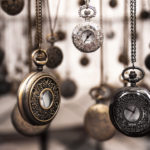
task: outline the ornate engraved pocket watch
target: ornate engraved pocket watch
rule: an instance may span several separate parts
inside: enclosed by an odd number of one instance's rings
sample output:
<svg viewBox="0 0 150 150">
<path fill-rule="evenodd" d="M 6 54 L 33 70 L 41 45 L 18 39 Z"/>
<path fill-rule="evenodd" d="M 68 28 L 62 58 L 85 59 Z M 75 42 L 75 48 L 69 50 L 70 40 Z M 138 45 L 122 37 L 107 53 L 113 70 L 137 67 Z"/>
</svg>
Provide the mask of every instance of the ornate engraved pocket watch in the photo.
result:
<svg viewBox="0 0 150 150">
<path fill-rule="evenodd" d="M 20 112 L 24 118 L 30 122 L 32 124 L 38 125 L 45 124 L 49 123 L 55 116 L 58 110 L 60 102 L 60 93 L 58 85 L 54 77 L 49 74 L 42 72 L 41 71 L 43 65 L 46 64 L 47 60 L 47 55 L 45 50 L 35 50 L 32 55 L 34 61 L 36 65 L 40 65 L 37 67 L 39 67 L 37 72 L 33 72 L 26 76 L 24 80 L 21 84 L 18 91 L 18 104 Z M 41 57 L 43 57 L 44 54 L 45 56 L 45 60 Z M 38 60 L 42 58 L 42 62 Z"/>
<path fill-rule="evenodd" d="M 46 51 L 47 50 L 41 49 L 42 39 L 42 0 L 36 0 L 36 33 L 37 37 L 38 49 L 33 51 L 32 55 L 32 59 L 35 64 L 37 67 L 37 71 L 33 72 L 32 72 L 28 75 L 26 77 L 21 84 L 18 91 L 18 106 L 21 114 L 25 120 L 34 125 L 42 125 L 50 123 L 57 113 L 59 107 L 60 101 L 60 92 L 59 87 L 57 82 L 52 75 L 48 74 L 49 73 L 42 72 L 43 68 L 43 66 L 47 63 L 48 59 L 48 57 Z"/>
<path fill-rule="evenodd" d="M 89 0 L 85 0 L 86 5 L 80 6 L 79 12 L 79 16 L 85 19 L 85 22 L 76 26 L 73 31 L 72 36 L 73 43 L 77 49 L 78 49 L 82 52 L 88 53 L 93 52 L 100 48 L 103 40 L 103 35 L 99 27 L 95 24 L 91 22 L 90 23 L 90 19 L 96 15 L 96 11 L 95 7 L 89 5 Z"/>
<path fill-rule="evenodd" d="M 19 14 L 22 10 L 24 6 L 24 0 L 1 0 L 1 6 L 4 11 L 9 15 L 15 15 Z"/>
<path fill-rule="evenodd" d="M 113 98 L 110 107 L 110 117 L 112 122 L 116 128 L 117 129 L 122 133 L 128 136 L 135 137 L 139 137 L 144 135 L 150 131 L 150 93 L 147 89 L 140 87 L 136 87 L 136 83 L 143 79 L 144 75 L 144 71 L 140 68 L 139 67 L 135 67 L 134 64 L 136 61 L 136 0 L 130 0 L 131 18 L 131 58 L 132 66 L 127 68 L 123 70 L 122 75 L 123 79 L 128 82 L 131 83 L 131 87 L 126 87 L 119 90 L 116 93 Z M 125 73 L 130 70 L 129 77 L 125 77 Z M 136 72 L 137 71 L 141 72 L 138 76 Z"/>
<path fill-rule="evenodd" d="M 137 87 L 136 84 L 136 82 L 140 81 L 144 76 L 144 71 L 137 67 L 131 68 L 133 67 L 128 67 L 130 68 L 126 68 L 123 72 L 122 75 L 124 79 L 125 80 L 131 83 L 131 85 L 130 87 L 126 87 L 121 89 L 114 95 L 113 100 L 110 106 L 110 117 L 115 127 L 121 132 L 126 135 L 134 137 L 146 135 L 145 134 L 150 131 L 150 92 L 146 89 L 141 87 Z M 134 71 L 130 71 L 129 78 L 126 78 L 124 75 L 127 70 L 129 70 L 130 69 L 137 69 L 142 72 L 142 73 L 141 77 L 137 77 L 136 72 Z"/>
</svg>

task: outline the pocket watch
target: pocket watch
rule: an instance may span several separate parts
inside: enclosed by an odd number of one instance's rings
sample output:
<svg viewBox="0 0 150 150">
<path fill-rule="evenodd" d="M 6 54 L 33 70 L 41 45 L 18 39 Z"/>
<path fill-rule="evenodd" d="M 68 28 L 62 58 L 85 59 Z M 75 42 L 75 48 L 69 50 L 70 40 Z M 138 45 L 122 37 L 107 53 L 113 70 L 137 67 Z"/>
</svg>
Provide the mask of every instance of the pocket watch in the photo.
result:
<svg viewBox="0 0 150 150">
<path fill-rule="evenodd" d="M 69 98 L 73 97 L 76 93 L 77 91 L 77 87 L 76 83 L 72 80 L 68 78 L 69 79 L 64 79 L 66 80 L 62 81 L 61 85 L 60 89 L 61 87 L 61 95 L 65 98 Z"/>
<path fill-rule="evenodd" d="M 48 59 L 47 63 L 46 64 L 47 67 L 52 69 L 58 67 L 61 63 L 63 59 L 63 55 L 61 49 L 59 47 L 55 46 L 50 46 L 47 51 Z"/>
<path fill-rule="evenodd" d="M 43 125 L 39 126 L 33 125 L 24 120 L 20 113 L 17 105 L 16 104 L 11 115 L 11 120 L 13 125 L 16 130 L 17 131 L 21 134 L 25 136 L 36 136 L 42 133 L 47 130 L 48 130 L 50 124 Z"/>
<path fill-rule="evenodd" d="M 89 65 L 90 61 L 88 57 L 85 55 L 83 55 L 80 60 L 80 64 L 85 67 L 85 66 Z"/>
<path fill-rule="evenodd" d="M 115 8 L 118 4 L 117 0 L 110 0 L 109 3 L 110 7 Z"/>
<path fill-rule="evenodd" d="M 105 104 L 109 99 L 111 94 L 110 93 L 107 86 L 105 85 L 99 87 L 95 87 L 91 89 L 89 93 L 92 99 L 94 99 L 96 102 L 96 104 L 92 105 L 87 111 L 85 115 L 84 121 L 84 125 L 86 130 L 88 134 L 96 140 L 99 141 L 105 141 L 113 137 L 115 133 L 115 129 L 110 120 L 109 115 L 109 107 Z"/>
<path fill-rule="evenodd" d="M 137 87 L 136 84 L 136 82 L 140 81 L 144 76 L 144 74 L 143 70 L 137 67 L 128 67 L 122 72 L 123 79 L 131 83 L 131 85 L 132 86 L 123 88 L 118 91 L 117 91 L 112 100 L 112 102 L 110 106 L 110 117 L 113 124 L 119 131 L 128 136 L 135 137 L 143 136 L 144 135 L 148 132 L 150 131 L 150 92 L 146 89 L 141 87 Z M 129 70 L 131 70 L 133 71 L 130 71 L 129 78 L 127 77 L 125 77 L 125 72 Z M 142 76 L 138 77 L 135 71 L 136 69 L 140 71 Z"/>
<path fill-rule="evenodd" d="M 58 35 L 49 35 L 51 34 L 47 35 L 47 40 L 50 44 L 50 46 L 47 50 L 48 60 L 46 64 L 47 67 L 51 69 L 53 69 L 57 67 L 61 64 L 63 59 L 63 55 L 62 50 L 58 47 L 54 45 L 57 40 L 58 42 L 58 37 L 59 39 Z"/>
<path fill-rule="evenodd" d="M 18 91 L 18 106 L 21 114 L 24 118 L 26 120 L 30 123 L 34 125 L 43 125 L 51 122 L 51 121 L 55 116 L 56 115 L 59 108 L 60 102 L 60 92 L 58 84 L 55 78 L 51 75 L 42 71 L 43 64 L 44 65 L 45 65 L 47 61 L 47 57 L 46 50 L 40 49 L 33 51 L 32 58 L 34 62 L 37 66 L 37 72 L 33 72 L 26 76 L 22 83 L 21 84 Z"/>
<path fill-rule="evenodd" d="M 24 0 L 1 0 L 1 6 L 4 11 L 5 12 L 9 15 L 15 15 L 19 14 L 22 10 L 24 6 Z"/>
<path fill-rule="evenodd" d="M 103 40 L 103 35 L 99 27 L 95 24 L 91 22 L 90 23 L 90 19 L 96 15 L 96 11 L 95 7 L 90 6 L 88 1 L 86 0 L 86 4 L 82 6 L 80 6 L 79 12 L 79 16 L 85 19 L 85 22 L 76 26 L 73 31 L 72 36 L 73 43 L 77 49 L 78 49 L 82 52 L 88 53 L 93 52 L 100 48 L 102 44 Z"/>
<path fill-rule="evenodd" d="M 95 139 L 99 141 L 104 141 L 109 139 L 113 137 L 115 133 L 115 129 L 110 120 L 109 115 L 109 107 L 107 105 L 101 104 L 96 104 L 92 106 L 91 106 L 86 113 L 84 121 L 85 128 L 88 134 Z"/>
</svg>

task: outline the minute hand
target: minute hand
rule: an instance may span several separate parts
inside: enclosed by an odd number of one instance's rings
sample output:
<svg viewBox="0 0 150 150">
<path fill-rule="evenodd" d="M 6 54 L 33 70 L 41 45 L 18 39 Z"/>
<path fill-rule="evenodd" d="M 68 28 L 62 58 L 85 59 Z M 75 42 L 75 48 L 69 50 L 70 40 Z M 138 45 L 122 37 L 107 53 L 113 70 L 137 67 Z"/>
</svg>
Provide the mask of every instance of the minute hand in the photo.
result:
<svg viewBox="0 0 150 150">
<path fill-rule="evenodd" d="M 87 40 L 92 34 L 91 32 L 90 34 L 88 34 L 84 42 L 84 44 Z"/>
</svg>

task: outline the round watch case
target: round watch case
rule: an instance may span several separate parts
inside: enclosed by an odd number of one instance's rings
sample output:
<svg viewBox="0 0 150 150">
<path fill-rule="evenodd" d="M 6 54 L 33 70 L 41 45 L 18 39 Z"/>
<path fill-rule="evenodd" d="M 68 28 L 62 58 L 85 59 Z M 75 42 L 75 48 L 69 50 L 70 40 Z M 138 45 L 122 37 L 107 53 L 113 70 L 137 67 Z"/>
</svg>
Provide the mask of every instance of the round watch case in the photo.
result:
<svg viewBox="0 0 150 150">
<path fill-rule="evenodd" d="M 4 11 L 9 15 L 15 15 L 19 14 L 22 10 L 24 6 L 24 0 L 2 0 L 1 2 L 1 6 Z"/>
<path fill-rule="evenodd" d="M 74 44 L 76 48 L 80 50 L 82 52 L 88 53 L 96 51 L 97 49 L 101 47 L 103 40 L 103 35 L 100 30 L 100 29 L 96 24 L 89 22 L 84 22 L 84 23 L 77 25 L 73 31 L 72 35 L 72 39 Z"/>
<path fill-rule="evenodd" d="M 113 124 L 119 131 L 128 136 L 135 137 L 139 137 L 144 135 L 148 132 L 150 131 L 150 92 L 144 88 L 138 87 L 127 87 L 121 89 L 114 95 L 112 103 L 110 105 L 110 109 L 109 114 L 110 112 L 110 118 Z"/>
<path fill-rule="evenodd" d="M 60 91 L 57 83 L 55 79 L 49 74 L 42 72 L 33 72 L 28 75 L 21 84 L 18 91 L 18 105 L 20 112 L 24 119 L 34 125 L 43 125 L 51 122 L 51 121 L 55 116 L 56 115 L 59 108 L 60 102 Z"/>
</svg>

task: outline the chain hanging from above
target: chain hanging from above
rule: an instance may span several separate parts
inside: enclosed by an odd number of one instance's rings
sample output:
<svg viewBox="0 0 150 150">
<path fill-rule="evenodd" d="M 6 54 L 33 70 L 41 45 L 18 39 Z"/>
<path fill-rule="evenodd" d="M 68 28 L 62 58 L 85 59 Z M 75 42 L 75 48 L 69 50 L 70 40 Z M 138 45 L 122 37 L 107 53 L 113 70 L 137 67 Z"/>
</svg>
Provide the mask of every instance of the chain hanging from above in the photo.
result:
<svg viewBox="0 0 150 150">
<path fill-rule="evenodd" d="M 140 81 L 144 78 L 145 73 L 144 72 L 141 68 L 134 66 L 134 64 L 136 61 L 136 0 L 130 0 L 130 21 L 131 27 L 130 25 L 131 31 L 131 60 L 132 66 L 130 67 L 125 68 L 122 73 L 122 77 L 123 79 L 131 84 L 130 86 L 119 89 L 114 95 L 111 102 L 109 112 L 111 120 L 113 124 L 116 128 L 118 130 L 122 133 L 128 136 L 133 137 L 140 137 L 150 132 L 150 114 L 149 110 L 150 104 L 150 92 L 146 89 L 142 87 L 139 87 L 135 84 Z M 129 72 L 127 77 L 126 74 L 127 72 Z M 139 72 L 139 74 L 136 73 Z"/>
<path fill-rule="evenodd" d="M 21 114 L 25 121 L 29 122 L 30 124 L 40 126 L 38 125 L 46 125 L 50 123 L 56 115 L 58 111 L 60 103 L 60 90 L 58 84 L 56 80 L 52 75 L 45 72 L 43 72 L 43 66 L 47 63 L 48 59 L 46 50 L 41 48 L 42 44 L 42 18 L 43 20 L 42 11 L 42 0 L 35 0 L 36 4 L 36 38 L 38 46 L 38 49 L 34 50 L 32 54 L 32 59 L 35 64 L 37 68 L 37 71 L 33 72 L 32 72 L 27 76 L 26 77 L 20 85 L 19 89 L 18 90 L 18 104 L 19 110 Z"/>
<path fill-rule="evenodd" d="M 90 107 L 89 108 L 86 113 L 85 116 L 84 121 L 84 125 L 87 132 L 91 137 L 98 141 L 105 141 L 113 137 L 115 133 L 115 129 L 112 124 L 109 117 L 109 108 L 105 103 L 110 97 L 110 95 L 108 95 L 112 92 L 108 92 L 109 90 L 109 88 L 108 87 L 104 85 L 104 81 L 103 66 L 103 42 L 102 44 L 100 54 L 100 85 L 97 87 L 92 88 L 89 93 L 91 97 L 91 98 L 95 100 L 95 104 Z M 103 30 L 103 5 L 102 0 L 100 0 L 100 25 L 102 32 Z M 102 134 L 99 134 L 100 133 Z"/>
<path fill-rule="evenodd" d="M 85 5 L 80 6 L 79 11 L 79 16 L 86 20 L 85 21 L 85 22 L 76 26 L 73 31 L 72 34 L 72 40 L 75 47 L 82 52 L 87 53 L 93 52 L 99 49 L 101 46 L 103 39 L 103 35 L 99 27 L 95 24 L 91 22 L 90 23 L 90 19 L 96 16 L 96 8 L 90 5 L 89 4 L 90 1 L 89 0 L 85 0 Z"/>
<path fill-rule="evenodd" d="M 41 48 L 42 40 L 43 40 L 42 37 L 42 22 L 43 24 L 42 20 L 43 22 L 42 17 L 42 1 L 40 0 L 36 0 L 36 8 L 35 6 L 36 10 L 35 9 L 36 13 L 36 41 L 38 45 L 38 48 Z"/>
<path fill-rule="evenodd" d="M 134 64 L 136 61 L 136 0 L 130 0 L 130 21 L 131 35 L 131 61 L 134 68 Z"/>
<path fill-rule="evenodd" d="M 58 20 L 58 15 L 60 3 L 60 0 L 58 0 L 56 11 L 56 14 L 54 18 L 54 22 L 52 25 L 52 19 L 50 7 L 50 3 L 49 0 L 45 0 L 47 1 L 48 15 L 50 26 L 50 34 L 47 35 L 47 40 L 50 44 L 50 46 L 47 51 L 48 57 L 48 62 L 46 64 L 47 67 L 51 69 L 53 69 L 57 67 L 61 64 L 63 59 L 63 55 L 62 51 L 59 47 L 54 45 L 58 40 L 59 39 L 57 33 L 55 31 Z"/>
</svg>

